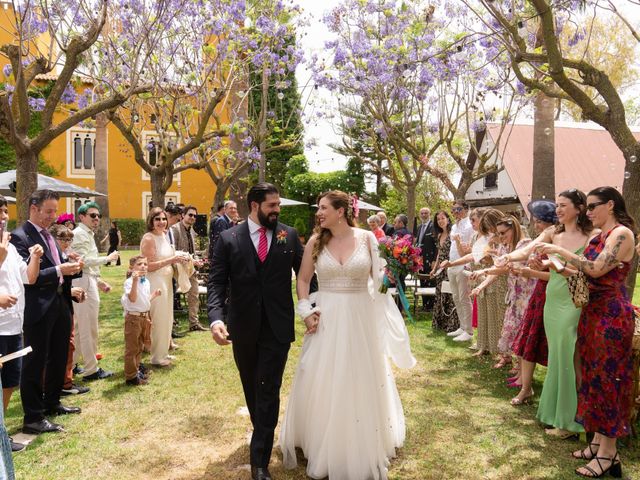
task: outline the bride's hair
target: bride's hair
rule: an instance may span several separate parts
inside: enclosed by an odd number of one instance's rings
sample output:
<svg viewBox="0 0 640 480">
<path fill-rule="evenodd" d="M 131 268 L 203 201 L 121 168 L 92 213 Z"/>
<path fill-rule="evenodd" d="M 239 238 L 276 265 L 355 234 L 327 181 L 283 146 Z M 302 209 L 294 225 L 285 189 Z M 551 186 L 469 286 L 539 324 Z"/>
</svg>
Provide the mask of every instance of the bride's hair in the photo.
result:
<svg viewBox="0 0 640 480">
<path fill-rule="evenodd" d="M 322 198 L 327 198 L 334 209 L 344 208 L 345 218 L 348 225 L 352 227 L 355 227 L 354 215 L 352 205 L 352 199 L 347 193 L 337 190 L 332 190 L 320 194 L 317 198 L 317 202 L 318 206 Z M 313 248 L 312 257 L 315 262 L 318 256 L 332 237 L 331 231 L 316 224 L 313 232 L 317 237 Z"/>
</svg>

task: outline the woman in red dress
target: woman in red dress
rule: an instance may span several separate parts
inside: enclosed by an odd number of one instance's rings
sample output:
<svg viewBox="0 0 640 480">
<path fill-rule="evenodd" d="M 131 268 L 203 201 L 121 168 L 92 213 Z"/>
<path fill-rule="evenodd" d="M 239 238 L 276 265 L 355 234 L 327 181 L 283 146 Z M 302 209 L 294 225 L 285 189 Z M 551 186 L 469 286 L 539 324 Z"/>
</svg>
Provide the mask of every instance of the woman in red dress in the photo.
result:
<svg viewBox="0 0 640 480">
<path fill-rule="evenodd" d="M 600 187 L 589 192 L 587 203 L 588 215 L 594 226 L 600 229 L 590 241 L 582 257 L 553 245 L 545 245 L 540 248 L 541 253 L 562 255 L 570 263 L 559 270 L 582 269 L 589 281 L 589 304 L 583 308 L 578 329 L 577 346 L 580 358 L 580 366 L 576 377 L 579 388 L 576 421 L 581 422 L 586 431 L 596 433 L 586 449 L 574 452 L 573 456 L 578 459 L 590 460 L 588 464 L 576 470 L 579 475 L 591 478 L 601 477 L 608 472 L 617 477 L 621 477 L 622 469 L 616 445 L 617 438 L 632 433 L 629 422 L 633 388 L 632 361 L 632 341 L 634 329 L 634 317 L 625 282 L 634 253 L 635 223 L 626 210 L 624 199 L 618 191 L 611 187 Z"/>
<path fill-rule="evenodd" d="M 511 399 L 511 405 L 518 406 L 524 404 L 533 396 L 532 382 L 536 364 L 547 365 L 548 348 L 543 319 L 547 283 L 550 274 L 546 271 L 539 270 L 541 263 L 537 257 L 530 260 L 529 264 L 534 268 L 526 267 L 522 268 L 512 267 L 512 272 L 515 274 L 539 279 L 531 296 L 517 335 L 512 346 L 514 355 L 520 358 L 520 375 L 509 379 L 515 382 L 519 378 L 521 386 L 520 391 L 517 396 Z M 555 203 L 547 200 L 537 200 L 529 203 L 527 207 L 531 215 L 537 233 L 541 233 L 547 228 L 557 223 L 557 216 L 555 210 Z"/>
</svg>

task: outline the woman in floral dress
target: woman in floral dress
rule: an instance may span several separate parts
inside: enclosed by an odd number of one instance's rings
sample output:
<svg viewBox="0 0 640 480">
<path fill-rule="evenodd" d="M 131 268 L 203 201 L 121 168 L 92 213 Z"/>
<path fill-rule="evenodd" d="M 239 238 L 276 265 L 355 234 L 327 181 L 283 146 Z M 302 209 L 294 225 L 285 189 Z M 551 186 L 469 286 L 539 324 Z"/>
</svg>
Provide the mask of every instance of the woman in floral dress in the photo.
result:
<svg viewBox="0 0 640 480">
<path fill-rule="evenodd" d="M 432 318 L 432 322 L 433 328 L 443 330 L 448 333 L 459 329 L 459 322 L 452 295 L 442 293 L 442 282 L 448 280 L 446 269 L 444 269 L 435 277 L 436 287 L 436 296 Z M 437 236 L 438 254 L 431 272 L 432 277 L 438 271 L 442 262 L 448 261 L 451 244 L 450 232 L 451 228 L 451 220 L 449 216 L 446 212 L 441 210 L 436 215 L 436 221 L 434 228 Z"/>
<path fill-rule="evenodd" d="M 588 464 L 577 469 L 579 475 L 591 478 L 601 477 L 608 472 L 618 478 L 622 476 L 622 468 L 617 449 L 617 438 L 631 434 L 631 427 L 629 423 L 633 384 L 632 357 L 632 343 L 634 328 L 634 315 L 625 283 L 634 254 L 635 223 L 627 212 L 623 196 L 612 187 L 600 187 L 589 192 L 586 203 L 587 215 L 600 232 L 591 238 L 582 256 L 555 245 L 546 245 L 539 250 L 547 255 L 558 254 L 565 258 L 567 262 L 559 271 L 579 269 L 585 273 L 589 282 L 589 303 L 583 308 L 579 322 L 577 346 L 580 362 L 577 383 L 579 388 L 576 421 L 582 424 L 587 432 L 595 432 L 594 436 L 587 448 L 573 452 L 574 458 L 588 460 Z"/>
</svg>

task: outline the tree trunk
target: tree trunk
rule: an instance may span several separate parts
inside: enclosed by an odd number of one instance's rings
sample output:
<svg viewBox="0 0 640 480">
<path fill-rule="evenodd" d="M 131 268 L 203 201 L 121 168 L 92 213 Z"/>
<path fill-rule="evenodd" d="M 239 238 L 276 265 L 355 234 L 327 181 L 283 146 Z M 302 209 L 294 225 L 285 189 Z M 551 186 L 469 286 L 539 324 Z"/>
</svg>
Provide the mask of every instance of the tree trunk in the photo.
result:
<svg viewBox="0 0 640 480">
<path fill-rule="evenodd" d="M 26 221 L 29 217 L 29 196 L 38 188 L 37 173 L 38 157 L 36 153 L 30 150 L 23 152 L 17 153 L 16 164 L 16 191 L 17 223 L 18 225 Z"/>
<path fill-rule="evenodd" d="M 236 202 L 238 210 L 238 215 L 242 218 L 247 218 L 249 211 L 246 201 L 247 183 L 241 178 L 236 178 L 231 181 L 230 188 L 223 188 L 219 196 L 217 191 L 215 196 L 223 201 L 228 193 L 230 198 Z M 240 96 L 235 93 L 241 91 L 247 92 L 249 88 L 249 84 L 248 75 L 242 74 L 233 85 L 233 90 L 230 96 L 232 103 L 232 112 L 236 112 L 236 118 L 249 119 L 248 99 L 249 95 Z M 241 143 L 237 136 L 230 141 L 231 149 L 235 152 L 240 152 L 243 148 Z"/>
<path fill-rule="evenodd" d="M 636 223 L 636 228 L 640 229 L 640 160 L 640 143 L 636 141 L 635 145 L 631 145 L 627 152 L 629 153 L 625 157 L 625 176 L 623 184 L 623 194 L 628 212 L 634 219 Z M 636 276 L 638 272 L 638 264 L 639 258 L 636 254 L 632 261 L 631 269 L 626 282 L 630 298 L 633 298 L 636 281 Z"/>
<path fill-rule="evenodd" d="M 154 168 L 150 176 L 150 185 L 152 196 L 152 207 L 159 207 L 164 208 L 165 204 L 165 195 L 167 190 L 164 187 L 164 175 L 160 169 Z"/>
<path fill-rule="evenodd" d="M 263 66 L 262 77 L 261 109 L 259 116 L 260 120 L 259 129 L 259 148 L 260 154 L 259 177 L 259 182 L 266 182 L 266 157 L 267 127 L 268 94 L 269 92 L 269 74 L 266 65 Z"/>
<path fill-rule="evenodd" d="M 96 123 L 95 166 L 95 190 L 106 195 L 105 197 L 100 196 L 96 197 L 95 201 L 99 206 L 102 217 L 96 237 L 98 240 L 98 248 L 100 248 L 100 241 L 107 233 L 110 227 L 110 221 L 109 202 L 108 195 L 109 191 L 108 186 L 108 141 L 107 130 L 108 120 L 105 113 L 101 113 L 96 116 Z"/>
<path fill-rule="evenodd" d="M 406 186 L 407 204 L 407 214 L 409 222 L 407 228 L 411 231 L 415 217 L 416 209 L 416 184 L 411 183 Z"/>
<path fill-rule="evenodd" d="M 535 99 L 534 105 L 533 162 L 532 187 L 531 198 L 525 201 L 542 199 L 545 198 L 553 201 L 555 197 L 555 170 L 554 161 L 555 157 L 554 146 L 554 113 L 555 107 L 554 102 L 542 92 L 538 92 Z"/>
</svg>

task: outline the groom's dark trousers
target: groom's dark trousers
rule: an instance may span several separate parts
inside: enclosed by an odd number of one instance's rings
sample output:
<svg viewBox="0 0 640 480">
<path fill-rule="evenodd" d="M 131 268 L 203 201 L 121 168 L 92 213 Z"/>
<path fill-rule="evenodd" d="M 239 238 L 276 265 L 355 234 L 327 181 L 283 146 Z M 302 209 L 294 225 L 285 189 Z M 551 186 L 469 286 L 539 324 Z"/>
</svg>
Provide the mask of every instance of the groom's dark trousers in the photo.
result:
<svg viewBox="0 0 640 480">
<path fill-rule="evenodd" d="M 283 374 L 290 346 L 290 343 L 281 343 L 275 337 L 267 319 L 263 312 L 259 336 L 255 344 L 245 344 L 237 342 L 232 343 L 234 357 L 240 376 L 254 431 L 251 439 L 250 450 L 251 465 L 259 467 L 268 467 L 273 445 L 274 432 L 278 419 L 280 403 L 280 391 Z"/>
</svg>

